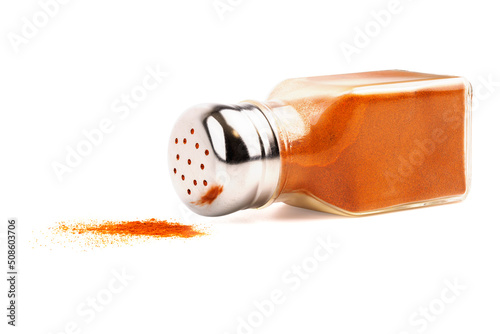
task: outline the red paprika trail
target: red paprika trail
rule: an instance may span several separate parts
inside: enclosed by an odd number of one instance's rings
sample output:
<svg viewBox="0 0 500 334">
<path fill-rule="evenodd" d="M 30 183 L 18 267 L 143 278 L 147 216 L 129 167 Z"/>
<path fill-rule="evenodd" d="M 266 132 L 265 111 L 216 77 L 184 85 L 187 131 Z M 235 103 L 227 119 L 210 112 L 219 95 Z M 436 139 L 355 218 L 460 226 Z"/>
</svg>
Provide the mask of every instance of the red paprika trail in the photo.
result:
<svg viewBox="0 0 500 334">
<path fill-rule="evenodd" d="M 171 220 L 162 220 L 151 218 L 151 219 L 127 221 L 115 221 L 109 220 L 100 222 L 93 220 L 81 222 L 59 222 L 56 226 L 49 228 L 50 234 L 42 233 L 40 239 L 36 238 L 35 243 L 39 246 L 55 247 L 56 245 L 66 247 L 66 245 L 75 246 L 86 249 L 99 248 L 110 246 L 110 245 L 117 246 L 129 245 L 154 239 L 163 239 L 167 238 L 186 239 L 203 236 L 209 234 L 206 230 L 198 226 L 187 225 Z M 44 243 L 39 241 L 44 239 Z"/>
</svg>

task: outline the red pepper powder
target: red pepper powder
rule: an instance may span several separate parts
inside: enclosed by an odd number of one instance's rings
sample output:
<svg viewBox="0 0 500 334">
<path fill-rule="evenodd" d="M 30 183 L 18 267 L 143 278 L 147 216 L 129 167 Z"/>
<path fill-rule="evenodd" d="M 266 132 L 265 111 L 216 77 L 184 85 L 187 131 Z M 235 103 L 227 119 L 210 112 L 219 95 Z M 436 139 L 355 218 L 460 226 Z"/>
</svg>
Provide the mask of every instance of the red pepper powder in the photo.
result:
<svg viewBox="0 0 500 334">
<path fill-rule="evenodd" d="M 133 244 L 139 242 L 154 239 L 163 239 L 168 238 L 187 239 L 207 235 L 208 233 L 204 228 L 197 226 L 187 225 L 171 220 L 160 220 L 153 218 L 148 219 L 128 221 L 113 221 L 109 220 L 100 222 L 95 221 L 77 222 L 73 223 L 63 222 L 59 222 L 57 226 L 50 228 L 50 236 L 48 241 L 45 234 L 41 239 L 46 241 L 44 245 L 37 238 L 35 243 L 38 245 L 51 247 L 57 244 L 65 246 L 67 244 L 78 245 L 84 249 L 93 248 L 99 248 L 113 245 L 117 246 Z"/>
<path fill-rule="evenodd" d="M 279 192 L 285 202 L 298 192 L 317 198 L 332 207 L 356 214 L 394 207 L 408 203 L 429 202 L 438 199 L 464 195 L 467 191 L 467 157 L 465 141 L 470 85 L 462 78 L 401 71 L 380 71 L 374 72 L 287 80 L 278 86 L 269 98 L 293 107 L 304 128 L 290 135 L 286 132 L 281 135 L 282 176 Z"/>
<path fill-rule="evenodd" d="M 86 233 L 92 233 L 129 236 L 144 236 L 160 238 L 178 237 L 179 238 L 189 238 L 205 234 L 197 230 L 190 225 L 185 225 L 175 222 L 173 222 L 151 218 L 146 220 L 138 221 L 106 221 L 97 225 L 79 224 L 71 226 L 61 223 L 59 229 L 79 234 Z"/>
<path fill-rule="evenodd" d="M 223 186 L 221 185 L 212 185 L 207 191 L 199 200 L 190 203 L 200 206 L 209 205 L 221 194 L 223 190 Z"/>
</svg>

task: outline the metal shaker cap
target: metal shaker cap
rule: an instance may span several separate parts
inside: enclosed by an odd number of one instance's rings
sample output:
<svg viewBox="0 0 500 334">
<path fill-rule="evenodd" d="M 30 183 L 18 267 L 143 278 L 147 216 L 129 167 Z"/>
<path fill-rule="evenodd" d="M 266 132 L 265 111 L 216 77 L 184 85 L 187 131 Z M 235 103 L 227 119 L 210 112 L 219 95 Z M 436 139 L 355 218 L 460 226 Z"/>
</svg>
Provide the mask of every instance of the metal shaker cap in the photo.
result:
<svg viewBox="0 0 500 334">
<path fill-rule="evenodd" d="M 209 104 L 197 105 L 184 112 L 176 122 L 172 131 L 168 148 L 169 170 L 174 188 L 183 203 L 194 212 L 206 216 L 216 216 L 228 214 L 242 209 L 262 207 L 271 201 L 278 185 L 281 167 L 279 145 L 276 128 L 272 117 L 267 110 L 250 103 L 243 103 L 235 105 Z"/>
</svg>

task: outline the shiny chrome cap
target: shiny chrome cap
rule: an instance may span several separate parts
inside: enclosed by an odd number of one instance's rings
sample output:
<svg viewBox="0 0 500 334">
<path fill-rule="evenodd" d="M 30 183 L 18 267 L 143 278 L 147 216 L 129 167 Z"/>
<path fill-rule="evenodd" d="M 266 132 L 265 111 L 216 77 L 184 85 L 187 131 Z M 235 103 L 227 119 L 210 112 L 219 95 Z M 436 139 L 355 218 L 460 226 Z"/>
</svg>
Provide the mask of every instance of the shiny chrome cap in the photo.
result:
<svg viewBox="0 0 500 334">
<path fill-rule="evenodd" d="M 194 106 L 183 113 L 174 126 L 168 147 L 169 169 L 173 185 L 182 202 L 193 211 L 204 216 L 216 216 L 228 214 L 242 209 L 263 207 L 272 199 L 278 185 L 281 165 L 278 139 L 273 119 L 265 109 L 250 103 L 243 103 L 235 105 L 205 104 Z"/>
</svg>

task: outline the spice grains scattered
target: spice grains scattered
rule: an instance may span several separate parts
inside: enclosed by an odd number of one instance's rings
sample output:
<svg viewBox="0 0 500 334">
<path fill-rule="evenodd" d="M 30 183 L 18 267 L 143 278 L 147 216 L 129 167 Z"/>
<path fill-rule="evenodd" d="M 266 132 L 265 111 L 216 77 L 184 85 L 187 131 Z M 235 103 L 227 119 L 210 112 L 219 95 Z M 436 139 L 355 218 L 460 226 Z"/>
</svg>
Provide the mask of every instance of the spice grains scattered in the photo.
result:
<svg viewBox="0 0 500 334">
<path fill-rule="evenodd" d="M 160 220 L 153 218 L 148 219 L 128 221 L 113 221 L 109 220 L 100 222 L 96 221 L 74 222 L 60 222 L 55 226 L 50 228 L 50 239 L 42 246 L 55 246 L 55 244 L 67 244 L 78 245 L 84 248 L 99 248 L 113 245 L 115 246 L 128 245 L 153 239 L 175 238 L 180 239 L 185 239 L 203 236 L 207 234 L 207 230 L 199 226 L 187 225 L 171 220 Z M 40 246 L 40 241 L 36 243 Z"/>
</svg>

